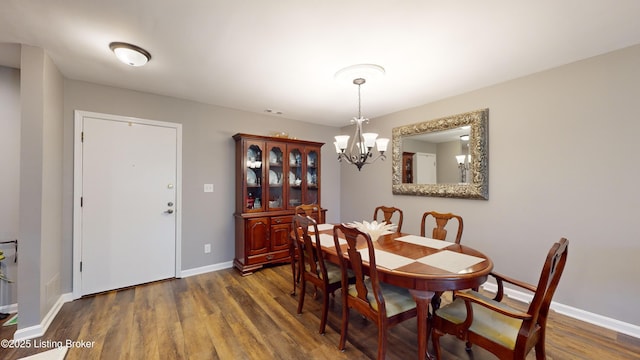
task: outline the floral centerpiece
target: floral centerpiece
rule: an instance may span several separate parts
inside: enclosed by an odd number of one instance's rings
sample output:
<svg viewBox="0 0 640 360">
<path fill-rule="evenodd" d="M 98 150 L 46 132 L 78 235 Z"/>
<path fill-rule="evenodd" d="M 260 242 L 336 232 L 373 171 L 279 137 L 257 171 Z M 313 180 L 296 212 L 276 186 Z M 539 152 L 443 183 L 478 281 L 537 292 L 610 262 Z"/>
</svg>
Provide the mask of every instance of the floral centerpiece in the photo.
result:
<svg viewBox="0 0 640 360">
<path fill-rule="evenodd" d="M 380 235 L 386 232 L 390 232 L 395 231 L 397 225 L 393 224 L 388 224 L 383 221 L 379 223 L 375 220 L 371 222 L 366 221 L 358 222 L 355 221 L 346 225 L 357 228 L 357 229 L 370 235 L 371 239 L 374 241 L 378 239 Z"/>
</svg>

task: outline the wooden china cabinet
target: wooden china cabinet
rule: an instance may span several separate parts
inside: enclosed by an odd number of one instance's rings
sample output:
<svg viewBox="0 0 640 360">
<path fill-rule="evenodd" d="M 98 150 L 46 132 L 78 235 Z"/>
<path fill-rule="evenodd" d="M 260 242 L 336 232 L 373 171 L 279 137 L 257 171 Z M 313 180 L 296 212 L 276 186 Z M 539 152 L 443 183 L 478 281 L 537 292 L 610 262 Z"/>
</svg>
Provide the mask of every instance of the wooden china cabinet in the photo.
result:
<svg viewBox="0 0 640 360">
<path fill-rule="evenodd" d="M 234 135 L 236 156 L 236 201 L 234 217 L 235 221 L 235 254 L 234 265 L 243 275 L 251 273 L 267 264 L 291 261 L 289 243 L 289 238 L 295 207 L 302 204 L 320 204 L 321 181 L 320 172 L 320 159 L 322 143 L 277 137 L 271 137 L 238 133 Z M 320 211 L 314 216 L 319 223 L 324 223 L 326 210 L 319 206 Z"/>
<path fill-rule="evenodd" d="M 410 152 L 403 152 L 402 157 L 402 183 L 413 183 L 414 179 L 413 178 L 413 159 L 414 153 Z"/>
</svg>

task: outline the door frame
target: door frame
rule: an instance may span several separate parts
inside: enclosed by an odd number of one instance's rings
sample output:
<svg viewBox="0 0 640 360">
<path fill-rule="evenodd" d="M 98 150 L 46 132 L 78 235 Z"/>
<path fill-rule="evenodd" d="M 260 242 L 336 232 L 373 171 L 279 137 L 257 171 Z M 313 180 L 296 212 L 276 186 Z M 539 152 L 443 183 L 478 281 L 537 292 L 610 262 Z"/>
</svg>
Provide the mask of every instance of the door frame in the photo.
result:
<svg viewBox="0 0 640 360">
<path fill-rule="evenodd" d="M 181 227 L 182 219 L 181 215 L 182 191 L 182 124 L 169 122 L 152 120 L 78 110 L 74 110 L 74 163 L 73 208 L 73 228 L 72 232 L 73 252 L 72 260 L 73 266 L 73 299 L 81 298 L 81 280 L 80 263 L 82 252 L 82 212 L 81 205 L 83 173 L 82 162 L 83 156 L 82 137 L 83 119 L 87 117 L 100 118 L 108 120 L 172 128 L 176 130 L 176 171 L 175 194 L 176 198 L 175 211 L 175 278 L 181 278 Z"/>
</svg>

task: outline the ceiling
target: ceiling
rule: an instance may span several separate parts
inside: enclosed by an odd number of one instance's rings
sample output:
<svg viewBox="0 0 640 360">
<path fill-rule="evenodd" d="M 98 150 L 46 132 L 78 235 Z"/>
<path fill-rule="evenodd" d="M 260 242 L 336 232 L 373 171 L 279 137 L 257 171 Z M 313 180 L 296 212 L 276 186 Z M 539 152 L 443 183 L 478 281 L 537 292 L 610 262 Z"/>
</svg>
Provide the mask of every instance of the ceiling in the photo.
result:
<svg viewBox="0 0 640 360">
<path fill-rule="evenodd" d="M 386 1 L 342 0 L 305 1 L 301 0 L 108 0 L 3 0 L 0 4 L 0 44 L 0 65 L 19 67 L 19 43 L 44 48 L 66 78 L 154 93 L 263 114 L 266 109 L 273 109 L 270 115 L 335 126 L 345 126 L 357 112 L 357 87 L 348 80 L 337 81 L 334 76 L 339 69 L 355 64 L 377 64 L 385 68 L 386 76 L 362 84 L 362 114 L 374 118 L 621 48 L 640 43 L 640 0 L 543 0 L 526 2 L 507 0 L 467 0 L 449 1 L 415 0 Z M 133 68 L 118 62 L 107 45 L 114 41 L 130 42 L 144 48 L 153 55 L 145 67 Z"/>
</svg>

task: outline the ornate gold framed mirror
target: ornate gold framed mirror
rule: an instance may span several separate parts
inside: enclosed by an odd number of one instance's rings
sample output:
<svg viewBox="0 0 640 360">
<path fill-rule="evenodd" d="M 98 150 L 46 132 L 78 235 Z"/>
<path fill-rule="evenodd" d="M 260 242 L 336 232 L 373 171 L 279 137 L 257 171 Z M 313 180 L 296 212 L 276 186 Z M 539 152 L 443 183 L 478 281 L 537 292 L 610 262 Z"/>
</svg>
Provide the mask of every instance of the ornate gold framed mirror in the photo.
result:
<svg viewBox="0 0 640 360">
<path fill-rule="evenodd" d="M 418 123 L 396 127 L 392 132 L 392 190 L 394 194 L 476 199 L 488 199 L 488 108 L 469 112 Z"/>
</svg>

